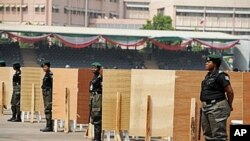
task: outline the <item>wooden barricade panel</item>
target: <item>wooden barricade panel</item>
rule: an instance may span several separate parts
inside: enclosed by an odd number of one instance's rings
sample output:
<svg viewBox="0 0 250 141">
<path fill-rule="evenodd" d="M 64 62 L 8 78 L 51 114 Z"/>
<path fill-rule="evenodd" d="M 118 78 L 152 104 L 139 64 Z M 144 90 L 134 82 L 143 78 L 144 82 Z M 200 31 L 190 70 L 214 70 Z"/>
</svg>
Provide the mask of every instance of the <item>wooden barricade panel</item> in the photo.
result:
<svg viewBox="0 0 250 141">
<path fill-rule="evenodd" d="M 250 124 L 250 107 L 249 109 L 250 105 L 250 93 L 249 95 L 250 91 L 250 73 L 243 73 L 243 123 L 246 124 Z"/>
<path fill-rule="evenodd" d="M 77 114 L 77 103 L 78 83 L 78 69 L 72 69 L 58 68 L 54 68 L 53 70 L 52 68 L 53 76 L 53 94 L 52 99 L 53 97 L 52 108 L 52 118 L 55 119 L 65 119 L 65 100 L 66 94 L 65 90 L 67 87 L 69 91 L 70 101 L 70 110 L 69 108 L 70 114 L 70 120 L 76 120 Z"/>
<path fill-rule="evenodd" d="M 145 136 L 146 130 L 146 123 L 147 95 L 151 96 L 151 110 L 152 114 L 150 126 L 151 131 L 150 136 L 155 137 L 173 136 L 173 128 L 174 98 L 175 76 L 175 71 L 155 70 L 132 70 L 131 88 L 130 121 L 130 128 L 129 133 L 133 136 Z"/>
<path fill-rule="evenodd" d="M 120 93 L 121 99 L 121 116 L 120 114 L 121 121 L 120 126 L 121 130 L 128 130 L 129 128 L 130 107 L 130 99 L 131 79 L 131 70 L 112 70 L 106 69 L 108 70 L 103 70 L 103 104 L 102 111 L 103 109 L 102 116 L 102 126 L 103 130 L 115 130 L 116 124 L 116 103 L 117 93 Z"/>
<path fill-rule="evenodd" d="M 87 124 L 89 120 L 89 101 L 90 97 L 89 88 L 89 83 L 92 79 L 93 75 L 92 71 L 89 69 L 79 69 L 78 74 L 78 91 L 77 108 L 77 123 L 82 124 Z"/>
<path fill-rule="evenodd" d="M 189 126 L 190 120 L 189 122 L 190 116 L 189 117 L 190 106 L 190 99 L 192 98 L 196 98 L 197 100 L 197 113 L 199 118 L 199 109 L 201 105 L 200 98 L 201 82 L 204 78 L 207 72 L 205 71 L 177 71 L 176 74 L 175 100 L 174 119 L 174 133 L 173 140 L 178 141 L 186 141 L 182 139 L 187 139 L 188 141 L 189 136 L 190 124 Z M 229 72 L 231 84 L 232 85 L 235 95 L 233 106 L 234 106 L 234 110 L 231 114 L 230 118 L 228 120 L 228 136 L 229 134 L 229 127 L 231 120 L 236 119 L 242 119 L 242 96 L 243 90 L 242 92 L 243 87 L 242 78 L 242 73 L 239 73 Z M 204 141 L 204 137 L 202 135 L 203 133 L 201 132 L 201 141 Z M 198 128 L 198 124 L 199 120 L 196 121 L 196 125 Z M 197 137 L 198 133 L 196 133 Z"/>
<path fill-rule="evenodd" d="M 187 141 L 189 140 L 190 120 L 190 107 L 191 103 L 190 99 L 192 98 L 196 98 L 197 102 L 197 109 L 199 109 L 200 105 L 200 100 L 199 96 L 200 96 L 201 81 L 203 80 L 206 73 L 204 70 L 204 72 L 200 71 L 176 71 L 175 93 L 174 116 L 174 129 L 173 140 L 178 141 Z M 197 128 L 198 126 L 198 119 L 196 122 Z M 198 111 L 198 118 L 200 113 Z M 195 134 L 198 135 L 198 133 Z"/>
<path fill-rule="evenodd" d="M 231 125 L 231 120 L 243 120 L 243 73 L 241 72 L 232 72 L 228 73 L 230 75 L 230 79 L 231 85 L 233 89 L 234 93 L 234 97 L 233 106 L 234 110 L 232 111 L 227 123 L 228 127 L 228 135 L 230 135 L 229 128 L 230 123 Z"/>
<path fill-rule="evenodd" d="M 34 103 L 35 105 L 34 110 L 36 111 L 40 111 L 42 114 L 44 110 L 43 102 L 43 98 L 41 89 L 42 81 L 44 74 L 41 68 L 28 67 L 24 67 L 23 69 L 22 67 L 21 82 L 21 111 L 31 111 L 31 105 L 32 89 L 32 85 L 33 83 L 35 87 L 34 91 L 35 93 L 34 97 L 35 99 Z"/>
<path fill-rule="evenodd" d="M 10 102 L 11 100 L 13 90 L 12 81 L 12 77 L 14 73 L 14 71 L 12 67 L 0 67 L 0 83 L 4 82 L 5 94 L 5 96 L 1 98 L 4 98 L 3 104 L 5 104 L 9 109 L 11 106 Z M 4 105 L 0 105 L 0 109 L 1 107 L 2 106 Z M 1 93 L 0 93 L 1 95 L 3 94 Z"/>
</svg>

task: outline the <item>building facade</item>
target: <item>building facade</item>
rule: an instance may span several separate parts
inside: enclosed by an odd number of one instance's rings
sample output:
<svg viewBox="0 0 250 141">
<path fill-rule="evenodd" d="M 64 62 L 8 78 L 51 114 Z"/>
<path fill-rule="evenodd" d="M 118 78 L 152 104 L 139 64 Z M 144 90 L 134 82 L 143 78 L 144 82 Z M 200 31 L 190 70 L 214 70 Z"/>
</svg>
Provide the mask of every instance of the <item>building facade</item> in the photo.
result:
<svg viewBox="0 0 250 141">
<path fill-rule="evenodd" d="M 184 30 L 192 31 L 196 30 L 201 31 L 215 31 L 224 32 L 237 35 L 250 35 L 250 0 L 182 0 L 0 0 L 0 23 L 22 24 L 45 25 L 68 26 L 84 26 L 108 28 L 138 29 L 156 14 L 162 14 L 171 16 L 173 20 L 173 25 L 176 30 Z M 85 18 L 85 11 L 87 14 L 87 18 Z"/>
<path fill-rule="evenodd" d="M 188 30 L 195 31 L 193 30 L 206 31 L 217 31 L 224 32 L 237 35 L 250 35 L 250 0 L 154 0 L 150 5 L 150 15 L 151 19 L 155 14 L 162 14 L 171 16 L 173 20 L 173 24 L 176 30 Z"/>
<path fill-rule="evenodd" d="M 114 26 L 110 26 L 113 28 L 117 27 L 128 28 L 132 28 L 128 24 L 132 23 L 135 25 L 134 28 L 142 27 L 142 20 L 145 24 L 145 19 L 149 19 L 149 8 L 150 0 L 7 0 L 0 0 L 0 19 L 1 23 L 18 24 L 46 25 L 69 26 L 85 26 L 87 23 L 87 26 L 101 27 L 106 24 L 112 21 Z M 121 24 L 121 22 L 114 19 L 129 19 L 129 22 Z M 87 18 L 85 18 L 85 11 L 87 14 Z"/>
</svg>

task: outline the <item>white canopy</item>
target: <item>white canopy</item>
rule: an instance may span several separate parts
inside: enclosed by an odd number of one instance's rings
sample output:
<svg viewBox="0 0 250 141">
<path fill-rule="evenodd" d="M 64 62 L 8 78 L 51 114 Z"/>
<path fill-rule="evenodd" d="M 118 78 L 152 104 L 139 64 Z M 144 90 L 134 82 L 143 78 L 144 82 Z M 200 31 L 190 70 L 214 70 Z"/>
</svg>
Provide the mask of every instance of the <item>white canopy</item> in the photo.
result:
<svg viewBox="0 0 250 141">
<path fill-rule="evenodd" d="M 232 40 L 243 39 L 239 37 L 232 35 L 219 32 L 201 32 L 193 31 L 195 32 L 189 31 L 174 31 L 144 30 L 136 30 L 120 29 L 100 28 L 95 28 L 75 27 L 55 26 L 47 26 L 27 25 L 14 25 L 0 24 L 0 31 L 19 32 L 29 32 L 48 33 L 69 34 L 91 35 L 95 35 L 116 36 L 121 36 L 142 37 L 173 37 L 190 38 L 194 38 L 208 40 Z"/>
</svg>

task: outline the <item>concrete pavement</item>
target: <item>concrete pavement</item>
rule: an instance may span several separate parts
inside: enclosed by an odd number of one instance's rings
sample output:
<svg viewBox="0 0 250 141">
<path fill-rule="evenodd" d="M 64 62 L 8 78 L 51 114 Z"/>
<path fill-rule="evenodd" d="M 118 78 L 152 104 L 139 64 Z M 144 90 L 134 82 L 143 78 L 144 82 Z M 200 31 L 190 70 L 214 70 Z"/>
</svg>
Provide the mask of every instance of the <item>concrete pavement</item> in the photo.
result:
<svg viewBox="0 0 250 141">
<path fill-rule="evenodd" d="M 44 133 L 46 132 L 42 132 L 39 130 L 45 126 L 45 122 L 39 123 L 35 123 L 23 122 L 25 123 L 20 122 L 14 123 L 16 122 L 7 122 L 7 118 L 8 119 L 12 116 L 10 115 L 3 115 L 5 116 L 0 116 L 0 141 L 90 141 L 90 139 L 88 139 L 84 138 L 85 130 L 83 131 L 79 131 L 79 130 L 75 132 L 65 133 L 61 131 L 61 132 L 54 133 L 56 132 L 50 132 Z"/>
</svg>

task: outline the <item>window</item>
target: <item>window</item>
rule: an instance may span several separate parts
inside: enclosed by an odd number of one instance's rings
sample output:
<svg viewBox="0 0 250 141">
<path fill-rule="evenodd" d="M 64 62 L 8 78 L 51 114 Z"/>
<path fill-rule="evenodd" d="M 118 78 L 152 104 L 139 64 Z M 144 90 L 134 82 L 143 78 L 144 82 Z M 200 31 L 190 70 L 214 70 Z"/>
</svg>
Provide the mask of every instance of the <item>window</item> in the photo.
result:
<svg viewBox="0 0 250 141">
<path fill-rule="evenodd" d="M 41 8 L 41 12 L 45 12 L 45 8 L 43 8 L 45 7 Z"/>
<path fill-rule="evenodd" d="M 135 7 L 127 7 L 127 10 L 142 11 L 149 11 L 149 8 Z"/>
<path fill-rule="evenodd" d="M 65 7 L 64 10 L 64 14 L 68 14 L 69 13 L 69 9 L 68 11 Z"/>
<path fill-rule="evenodd" d="M 160 8 L 158 9 L 157 10 L 157 14 L 159 14 L 164 15 L 165 11 L 165 8 Z"/>
<path fill-rule="evenodd" d="M 57 9 L 53 8 L 52 7 L 52 12 L 55 13 L 59 13 L 59 9 L 55 8 Z"/>
<path fill-rule="evenodd" d="M 24 12 L 27 12 L 28 10 L 27 6 L 26 8 L 22 8 L 23 13 Z"/>
<path fill-rule="evenodd" d="M 70 12 L 72 13 L 70 14 L 74 14 L 75 16 L 76 12 L 75 10 Z"/>
<path fill-rule="evenodd" d="M 8 7 L 6 7 L 5 11 L 8 12 L 10 12 L 10 8 Z"/>
<path fill-rule="evenodd" d="M 12 12 L 16 12 L 16 7 L 12 7 L 11 10 Z"/>
<path fill-rule="evenodd" d="M 235 17 L 240 18 L 246 18 L 250 17 L 250 14 L 236 14 Z"/>
<path fill-rule="evenodd" d="M 35 12 L 39 12 L 39 7 L 36 7 L 35 10 Z"/>
</svg>

